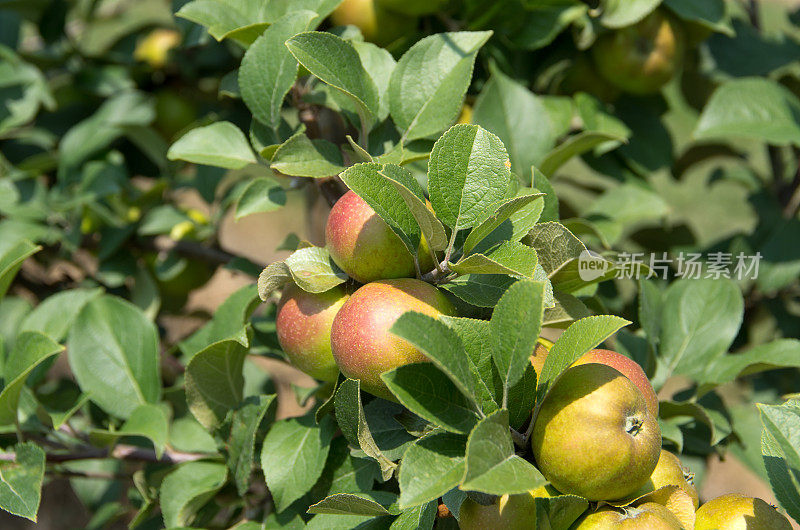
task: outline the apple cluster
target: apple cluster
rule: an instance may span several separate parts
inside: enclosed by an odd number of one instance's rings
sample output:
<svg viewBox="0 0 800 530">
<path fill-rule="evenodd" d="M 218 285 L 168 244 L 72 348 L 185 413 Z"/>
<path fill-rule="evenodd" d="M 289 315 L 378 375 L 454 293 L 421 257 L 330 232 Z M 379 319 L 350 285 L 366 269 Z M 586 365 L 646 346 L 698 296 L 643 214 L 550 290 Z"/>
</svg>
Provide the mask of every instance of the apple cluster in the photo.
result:
<svg viewBox="0 0 800 530">
<path fill-rule="evenodd" d="M 683 467 L 677 456 L 663 449 L 658 419 L 659 399 L 639 363 L 611 350 L 595 349 L 584 354 L 556 379 L 538 408 L 532 412 L 530 444 L 532 458 L 549 484 L 526 493 L 496 497 L 487 505 L 467 497 L 461 506 L 458 520 L 461 529 L 536 528 L 537 500 L 572 494 L 597 503 L 574 524 L 576 529 L 610 529 L 615 528 L 668 529 L 757 528 L 790 528 L 788 521 L 764 501 L 737 495 L 720 496 L 701 507 L 691 474 Z M 290 362 L 305 373 L 324 381 L 334 382 L 340 374 L 360 381 L 361 389 L 384 399 L 396 400 L 380 377 L 382 373 L 407 364 L 429 361 L 422 352 L 389 330 L 401 315 L 411 310 L 436 318 L 442 315 L 457 316 L 454 304 L 435 286 L 416 278 L 418 270 L 432 270 L 434 256 L 422 239 L 418 262 L 384 220 L 358 195 L 350 190 L 335 203 L 326 222 L 326 248 L 333 262 L 354 280 L 322 293 L 309 293 L 292 283 L 283 290 L 276 318 L 278 340 Z M 529 359 L 535 371 L 541 376 L 551 343 L 541 338 Z"/>
</svg>

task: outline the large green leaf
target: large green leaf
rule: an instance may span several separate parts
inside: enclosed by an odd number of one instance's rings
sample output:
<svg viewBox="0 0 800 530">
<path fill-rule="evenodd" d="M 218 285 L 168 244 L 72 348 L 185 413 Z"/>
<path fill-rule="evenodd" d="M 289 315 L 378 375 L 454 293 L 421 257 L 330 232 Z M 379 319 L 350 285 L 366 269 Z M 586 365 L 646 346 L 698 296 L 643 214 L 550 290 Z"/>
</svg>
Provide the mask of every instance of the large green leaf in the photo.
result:
<svg viewBox="0 0 800 530">
<path fill-rule="evenodd" d="M 210 500 L 225 483 L 227 476 L 227 470 L 224 464 L 213 462 L 190 462 L 181 465 L 166 475 L 161 483 L 159 497 L 165 528 L 180 527 L 189 525 L 196 514 L 204 504 Z"/>
<path fill-rule="evenodd" d="M 396 501 L 397 496 L 389 492 L 381 491 L 361 492 L 359 494 L 339 493 L 331 495 L 309 507 L 308 513 L 319 514 L 358 515 L 373 516 L 388 515 L 392 513 L 388 508 Z"/>
<path fill-rule="evenodd" d="M 493 134 L 475 125 L 456 125 L 446 132 L 435 144 L 429 161 L 428 182 L 431 203 L 439 219 L 456 231 L 461 229 L 473 227 L 488 215 L 492 206 L 506 198 L 511 183 L 510 164 L 506 150 L 501 140 Z"/>
<path fill-rule="evenodd" d="M 310 489 L 322 473 L 334 431 L 334 424 L 330 416 L 325 417 L 317 426 L 312 415 L 299 418 L 283 420 L 273 424 L 264 441 L 261 454 L 261 465 L 266 481 L 276 505 L 277 511 L 282 511 Z"/>
<path fill-rule="evenodd" d="M 158 335 L 155 327 L 138 308 L 126 301 L 111 295 L 104 295 L 89 301 L 77 316 L 68 337 L 69 362 L 72 372 L 83 391 L 91 394 L 92 401 L 111 414 L 126 419 L 140 404 L 157 403 L 161 395 L 161 385 L 159 365 Z"/>
<path fill-rule="evenodd" d="M 390 164 L 384 165 L 373 163 L 363 163 L 352 166 L 342 173 L 340 177 L 348 187 L 361 197 L 389 226 L 413 255 L 417 254 L 421 236 L 421 231 L 415 217 L 397 188 L 388 182 L 387 177 L 399 183 L 416 195 L 417 199 L 424 200 L 423 190 L 409 171 L 399 166 Z"/>
<path fill-rule="evenodd" d="M 352 446 L 361 448 L 367 456 L 375 460 L 380 466 L 384 480 L 389 480 L 396 469 L 396 465 L 381 451 L 372 434 L 361 402 L 360 391 L 360 381 L 347 378 L 337 389 L 335 397 L 335 410 L 337 422 L 343 434 Z"/>
<path fill-rule="evenodd" d="M 439 497 L 457 485 L 463 477 L 465 469 L 465 455 L 466 437 L 450 433 L 434 432 L 420 439 L 408 448 L 403 457 L 398 478 L 401 493 L 399 503 L 401 508 L 405 508 L 420 505 Z"/>
<path fill-rule="evenodd" d="M 270 164 L 274 170 L 287 175 L 305 177 L 322 178 L 336 175 L 345 169 L 341 153 L 338 147 L 327 140 L 319 139 L 312 140 L 303 132 L 299 132 L 277 148 L 272 157 Z"/>
<path fill-rule="evenodd" d="M 238 220 L 246 216 L 258 213 L 270 212 L 282 208 L 286 203 L 287 199 L 286 192 L 279 182 L 275 179 L 271 177 L 259 177 L 250 182 L 243 191 L 237 202 L 236 207 L 235 219 Z"/>
<path fill-rule="evenodd" d="M 45 468 L 45 451 L 33 443 L 24 443 L 14 446 L 15 458 L 13 462 L 0 462 L 0 508 L 10 513 L 36 522 L 41 495 L 41 491 Z"/>
<path fill-rule="evenodd" d="M 252 163 L 256 163 L 256 158 L 243 132 L 235 125 L 226 121 L 222 121 L 207 126 L 194 129 L 185 134 L 170 147 L 167 157 L 171 160 L 182 160 L 193 163 L 231 169 L 241 169 Z"/>
<path fill-rule="evenodd" d="M 524 86 L 516 82 L 494 67 L 491 78 L 482 90 L 475 104 L 472 121 L 495 134 L 502 140 L 509 152 L 513 170 L 519 175 L 526 175 L 532 166 L 538 166 L 555 144 L 557 137 L 557 129 L 551 122 L 551 118 L 541 98 L 532 93 Z"/>
<path fill-rule="evenodd" d="M 224 420 L 228 412 L 238 406 L 242 400 L 244 384 L 243 369 L 244 360 L 248 350 L 238 341 L 230 339 L 212 344 L 193 356 L 186 368 L 186 396 L 189 409 L 198 421 L 209 430 L 217 426 Z"/>
<path fill-rule="evenodd" d="M 238 83 L 241 90 L 242 98 L 256 119 L 275 130 L 281 123 L 281 110 L 284 98 L 296 80 L 298 68 L 298 63 L 285 46 L 286 40 L 300 32 L 309 29 L 310 23 L 318 16 L 315 12 L 306 10 L 292 11 L 270 26 L 249 48 L 243 58 L 238 74 Z"/>
<path fill-rule="evenodd" d="M 543 282 L 527 281 L 520 281 L 511 286 L 498 303 L 492 315 L 490 324 L 492 347 L 492 357 L 503 384 L 503 407 L 507 407 L 508 389 L 522 378 L 530 361 L 540 333 L 544 306 L 544 286 Z"/>
<path fill-rule="evenodd" d="M 0 258 L 0 299 L 5 295 L 11 283 L 22 265 L 23 261 L 43 248 L 38 246 L 27 240 L 21 240 L 5 251 Z"/>
<path fill-rule="evenodd" d="M 728 81 L 715 91 L 703 111 L 693 135 L 698 139 L 725 139 L 742 137 L 780 145 L 794 144 L 800 146 L 800 101 L 791 91 L 774 81 L 760 78 L 748 78 Z"/>
<path fill-rule="evenodd" d="M 733 281 L 722 279 L 690 279 L 674 282 L 664 294 L 658 368 L 653 382 L 657 388 L 673 375 L 684 375 L 702 383 L 708 377 L 714 378 L 712 367 L 717 360 L 724 356 L 737 334 L 742 321 L 744 306 L 740 289 Z"/>
<path fill-rule="evenodd" d="M 135 409 L 120 429 L 114 431 L 109 430 L 93 429 L 90 433 L 90 439 L 94 445 L 113 445 L 119 438 L 127 436 L 144 437 L 149 439 L 153 444 L 157 458 L 161 458 L 168 439 L 169 421 L 163 408 L 157 405 L 144 404 Z"/>
<path fill-rule="evenodd" d="M 331 33 L 305 32 L 286 40 L 286 45 L 298 61 L 310 72 L 324 82 L 348 97 L 356 106 L 363 132 L 368 131 L 379 112 L 379 94 L 377 86 L 365 69 L 358 54 L 352 44 Z"/>
<path fill-rule="evenodd" d="M 320 247 L 306 247 L 295 252 L 284 261 L 295 283 L 302 289 L 308 292 L 317 293 L 325 292 L 347 281 L 347 275 L 339 269 L 332 260 L 327 250 Z"/>
<path fill-rule="evenodd" d="M 470 365 L 460 338 L 454 330 L 441 321 L 421 313 L 411 311 L 403 314 L 393 325 L 389 332 L 409 342 L 425 354 L 458 388 L 470 401 L 476 402 L 477 375 Z"/>
<path fill-rule="evenodd" d="M 102 294 L 103 290 L 99 288 L 90 289 L 78 288 L 57 293 L 48 297 L 24 318 L 20 324 L 20 331 L 38 331 L 48 336 L 55 341 L 60 341 L 65 338 L 71 326 L 81 309 L 89 302 Z"/>
<path fill-rule="evenodd" d="M 231 425 L 228 443 L 229 458 L 228 465 L 233 476 L 239 495 L 244 495 L 249 487 L 254 459 L 254 450 L 257 431 L 268 412 L 275 402 L 275 395 L 264 395 L 262 396 L 253 396 L 244 401 L 237 409 L 231 412 Z"/>
<path fill-rule="evenodd" d="M 524 193 L 498 204 L 494 213 L 484 220 L 469 233 L 463 245 L 464 254 L 468 255 L 471 251 L 494 232 L 499 229 L 499 236 L 506 240 L 512 240 L 516 231 L 514 225 L 515 217 L 526 217 L 530 212 L 532 222 L 529 226 L 526 221 L 524 235 L 532 228 L 538 218 L 534 213 L 538 209 L 534 202 L 545 194 L 539 193 Z"/>
<path fill-rule="evenodd" d="M 631 25 L 641 20 L 657 8 L 663 0 L 604 0 L 602 3 L 602 12 L 600 18 L 600 22 L 605 26 L 611 28 L 620 28 Z"/>
<path fill-rule="evenodd" d="M 706 0 L 702 2 L 696 2 L 692 0 L 664 0 L 664 4 L 682 18 L 689 21 L 694 22 L 711 29 L 725 34 L 732 37 L 735 33 L 731 25 L 724 0 Z"/>
<path fill-rule="evenodd" d="M 427 363 L 417 363 L 399 367 L 380 376 L 390 390 L 404 406 L 421 417 L 448 431 L 467 435 L 478 419 L 474 408 L 470 402 L 448 378 L 441 371 Z"/>
<path fill-rule="evenodd" d="M 515 454 L 514 445 L 510 434 L 508 410 L 499 410 L 485 418 L 473 429 L 469 436 L 466 448 L 464 478 L 459 488 L 469 491 L 476 491 L 494 495 L 515 494 L 524 493 L 544 485 L 548 482 L 533 465 Z"/>
<path fill-rule="evenodd" d="M 800 442 L 798 435 L 800 431 L 800 407 L 795 399 L 780 405 L 771 405 L 759 404 L 763 428 L 761 440 L 761 450 L 763 459 L 772 488 L 781 504 L 796 521 L 800 517 L 800 481 L 797 474 L 800 469 L 800 453 L 798 449 Z"/>
<path fill-rule="evenodd" d="M 27 331 L 20 333 L 15 342 L 13 349 L 6 360 L 3 372 L 3 377 L 5 385 L 0 393 L 0 425 L 7 425 L 16 423 L 20 394 L 30 373 L 43 362 L 61 352 L 64 348 L 45 335 L 38 332 Z"/>
<path fill-rule="evenodd" d="M 491 36 L 491 32 L 460 32 L 431 35 L 415 43 L 401 58 L 391 76 L 388 95 L 392 118 L 401 130 L 405 141 L 428 137 L 444 130 L 456 120 L 461 109 L 462 101 L 471 80 L 474 61 L 478 51 Z"/>
<path fill-rule="evenodd" d="M 630 322 L 622 318 L 609 315 L 587 317 L 577 321 L 567 328 L 555 343 L 546 358 L 537 386 L 537 404 L 543 398 L 556 378 L 586 352 L 594 348 Z"/>
</svg>

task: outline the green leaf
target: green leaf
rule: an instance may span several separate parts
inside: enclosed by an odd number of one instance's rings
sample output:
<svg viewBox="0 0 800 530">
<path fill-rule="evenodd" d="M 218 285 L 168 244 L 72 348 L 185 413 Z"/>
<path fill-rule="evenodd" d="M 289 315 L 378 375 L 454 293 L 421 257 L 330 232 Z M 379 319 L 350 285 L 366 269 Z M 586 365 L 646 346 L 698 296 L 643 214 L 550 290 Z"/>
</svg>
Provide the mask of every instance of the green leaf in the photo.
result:
<svg viewBox="0 0 800 530">
<path fill-rule="evenodd" d="M 533 277 L 537 263 L 536 251 L 530 247 L 521 243 L 513 241 L 506 241 L 487 255 L 481 254 L 473 254 L 464 258 L 455 264 L 450 264 L 451 270 L 461 275 L 466 274 L 505 274 L 524 277 Z"/>
<path fill-rule="evenodd" d="M 285 46 L 286 40 L 295 35 L 310 28 L 310 24 L 318 15 L 312 11 L 300 10 L 289 13 L 269 27 L 264 32 L 249 48 L 243 57 L 238 75 L 238 81 L 243 100 L 256 119 L 273 129 L 277 129 L 281 122 L 281 109 L 286 95 L 296 80 L 298 69 L 298 63 Z"/>
<path fill-rule="evenodd" d="M 345 493 L 339 493 L 331 495 L 309 507 L 307 513 L 318 514 L 357 515 L 372 516 L 388 515 L 393 513 L 386 508 L 396 501 L 397 496 L 389 492 L 379 491 L 365 492 L 357 494 Z"/>
<path fill-rule="evenodd" d="M 422 189 L 409 171 L 397 165 L 383 165 L 375 163 L 362 163 L 349 168 L 339 176 L 345 184 L 365 201 L 389 226 L 413 255 L 417 254 L 421 236 L 421 230 L 413 214 L 398 190 L 387 182 L 387 176 L 398 182 L 411 191 L 419 198 L 424 196 Z"/>
<path fill-rule="evenodd" d="M 478 51 L 491 36 L 492 32 L 458 32 L 431 35 L 415 43 L 401 58 L 391 76 L 388 95 L 391 114 L 394 121 L 403 132 L 403 142 L 428 137 L 445 129 L 456 120 L 460 112 L 464 96 L 471 80 L 474 61 Z"/>
<path fill-rule="evenodd" d="M 609 315 L 587 317 L 577 321 L 567 328 L 555 343 L 548 354 L 537 385 L 537 403 L 540 403 L 552 384 L 558 376 L 585 353 L 594 348 L 630 322 L 622 318 Z"/>
<path fill-rule="evenodd" d="M 275 179 L 270 177 L 260 177 L 251 181 L 244 190 L 236 203 L 235 221 L 249 215 L 273 211 L 277 210 L 285 206 L 287 199 L 286 192 L 279 182 Z"/>
<path fill-rule="evenodd" d="M 182 464 L 165 476 L 161 484 L 159 495 L 164 524 L 167 528 L 187 526 L 191 523 L 195 515 L 205 503 L 209 501 L 225 483 L 227 478 L 227 470 L 224 464 L 220 463 L 200 461 Z"/>
<path fill-rule="evenodd" d="M 275 423 L 265 437 L 261 454 L 261 466 L 269 489 L 272 494 L 277 510 L 282 511 L 308 491 L 320 476 L 323 470 L 334 431 L 334 424 L 330 416 L 323 418 L 317 426 L 312 415 L 299 418 L 287 419 Z"/>
<path fill-rule="evenodd" d="M 463 246 L 464 254 L 467 255 L 480 243 L 496 230 L 503 226 L 505 222 L 515 214 L 522 212 L 526 213 L 537 208 L 532 204 L 545 194 L 542 193 L 528 193 L 506 200 L 498 205 L 494 213 L 473 229 L 467 237 Z M 525 232 L 526 233 L 532 228 L 536 221 L 534 220 Z M 507 224 L 513 225 L 513 221 Z M 507 235 L 505 229 L 503 235 Z"/>
<path fill-rule="evenodd" d="M 510 166 L 505 148 L 498 137 L 475 125 L 456 125 L 446 132 L 435 144 L 429 161 L 428 186 L 431 202 L 438 217 L 446 224 L 456 230 L 473 227 L 485 217 L 492 206 L 506 198 L 511 181 Z"/>
<path fill-rule="evenodd" d="M 285 260 L 293 279 L 300 288 L 308 292 L 315 293 L 325 292 L 347 281 L 348 277 L 334 264 L 325 248 L 315 247 L 306 247 L 295 252 Z"/>
<path fill-rule="evenodd" d="M 215 311 L 212 320 L 188 338 L 179 343 L 179 347 L 187 360 L 191 359 L 196 353 L 213 344 L 221 341 L 230 339 L 238 342 L 243 346 L 247 346 L 249 342 L 245 332 L 245 326 L 249 323 L 250 317 L 255 309 L 259 304 L 259 300 L 256 286 L 248 285 L 234 292 Z"/>
<path fill-rule="evenodd" d="M 421 351 L 444 373 L 469 400 L 476 402 L 477 375 L 471 367 L 460 338 L 456 332 L 441 321 L 424 314 L 411 311 L 403 314 L 392 326 L 390 333 L 404 339 Z"/>
<path fill-rule="evenodd" d="M 429 248 L 435 251 L 442 251 L 446 249 L 448 242 L 446 233 L 443 225 L 425 203 L 424 196 L 419 196 L 414 190 L 415 186 L 408 187 L 403 183 L 388 176 L 384 175 L 387 181 L 395 188 L 410 210 L 428 244 Z"/>
<path fill-rule="evenodd" d="M 535 499 L 537 519 L 537 526 L 554 528 L 570 528 L 573 524 L 589 507 L 588 501 L 584 498 L 573 495 L 560 495 L 553 497 L 538 497 Z"/>
<path fill-rule="evenodd" d="M 544 198 L 544 206 L 539 221 L 543 223 L 554 221 L 558 221 L 560 217 L 559 212 L 559 200 L 552 185 L 544 174 L 535 168 L 531 168 L 532 178 L 531 183 L 534 189 L 539 190 L 546 194 Z"/>
<path fill-rule="evenodd" d="M 704 279 L 700 280 L 680 280 L 672 284 L 664 294 L 658 368 L 653 382 L 657 389 L 672 375 L 685 375 L 701 383 L 709 376 L 713 379 L 712 367 L 719 368 L 715 363 L 724 356 L 739 331 L 743 316 L 744 306 L 741 291 L 733 281 L 724 279 Z"/>
<path fill-rule="evenodd" d="M 159 402 L 161 394 L 161 383 L 159 365 L 158 335 L 154 325 L 144 315 L 139 308 L 115 296 L 103 295 L 92 300 L 83 307 L 70 331 L 67 343 L 70 368 L 82 390 L 90 394 L 92 401 L 109 413 L 125 419 L 140 405 Z"/>
<path fill-rule="evenodd" d="M 515 494 L 524 493 L 544 485 L 548 482 L 534 466 L 515 454 L 508 423 L 508 411 L 503 409 L 497 411 L 483 419 L 470 433 L 466 448 L 464 477 L 460 486 L 461 490 L 476 491 L 494 495 Z"/>
<path fill-rule="evenodd" d="M 746 351 L 735 354 L 726 354 L 716 358 L 710 365 L 700 381 L 705 384 L 721 385 L 732 381 L 738 377 L 778 368 L 793 367 L 800 367 L 800 341 L 793 339 L 779 339 L 771 342 L 756 346 Z"/>
<path fill-rule="evenodd" d="M 664 0 L 664 4 L 674 12 L 681 18 L 688 21 L 694 22 L 713 30 L 727 35 L 732 37 L 735 33 L 730 23 L 729 17 L 726 12 L 726 6 L 724 0 L 707 0 L 703 2 L 696 2 L 692 0 Z"/>
<path fill-rule="evenodd" d="M 379 98 L 378 121 L 383 121 L 389 116 L 389 110 L 388 91 L 390 79 L 396 65 L 396 61 L 390 52 L 369 42 L 352 41 L 351 43 L 359 55 L 362 64 L 374 82 L 378 91 Z"/>
<path fill-rule="evenodd" d="M 227 462 L 240 496 L 244 496 L 249 487 L 253 464 L 256 435 L 260 425 L 269 411 L 275 403 L 275 394 L 271 395 L 253 396 L 247 399 L 235 410 L 231 412 L 231 427 L 228 442 L 228 458 Z"/>
<path fill-rule="evenodd" d="M 519 381 L 509 388 L 508 393 L 508 403 L 509 423 L 512 428 L 520 430 L 531 416 L 535 403 L 536 395 L 537 375 L 533 365 L 529 363 L 525 368 L 524 374 Z"/>
<path fill-rule="evenodd" d="M 472 121 L 495 134 L 502 140 L 509 152 L 513 171 L 521 175 L 527 174 L 532 166 L 538 166 L 553 147 L 558 137 L 557 127 L 553 124 L 542 99 L 504 74 L 495 67 L 491 67 L 492 76 L 483 88 L 475 104 Z"/>
<path fill-rule="evenodd" d="M 186 382 L 186 397 L 189 409 L 197 420 L 208 429 L 216 428 L 224 419 L 229 410 L 236 408 L 242 400 L 244 383 L 243 366 L 248 349 L 236 340 L 224 340 L 210 345 L 192 357 L 186 368 L 185 378 Z"/>
<path fill-rule="evenodd" d="M 432 530 L 438 513 L 438 502 L 432 501 L 426 504 L 414 507 L 404 511 L 395 519 L 389 530 Z"/>
<path fill-rule="evenodd" d="M 524 1 L 526 9 L 525 16 L 515 21 L 519 26 L 518 31 L 516 24 L 514 27 L 516 31 L 508 36 L 514 44 L 525 49 L 532 50 L 539 49 L 550 44 L 558 35 L 574 22 L 584 16 L 587 10 L 587 6 L 575 0 L 552 0 L 545 2 L 537 0 Z"/>
<path fill-rule="evenodd" d="M 585 131 L 569 138 L 548 154 L 541 162 L 539 168 L 544 175 L 552 177 L 558 169 L 575 156 L 579 156 L 592 150 L 596 147 L 607 142 L 626 142 L 626 138 L 615 134 L 597 131 Z"/>
<path fill-rule="evenodd" d="M 469 274 L 457 278 L 441 286 L 441 288 L 448 291 L 469 304 L 479 307 L 494 307 L 506 291 L 517 279 L 507 275 L 485 275 Z"/>
<path fill-rule="evenodd" d="M 157 458 L 161 458 L 168 439 L 169 421 L 163 408 L 157 405 L 145 404 L 135 409 L 120 429 L 114 431 L 94 429 L 90 432 L 90 438 L 95 445 L 110 445 L 114 443 L 120 438 L 126 436 L 141 436 L 149 439 L 153 444 Z"/>
<path fill-rule="evenodd" d="M 405 407 L 419 416 L 448 431 L 467 435 L 478 420 L 472 405 L 452 382 L 441 371 L 427 363 L 416 363 L 399 367 L 380 376 L 390 390 Z"/>
<path fill-rule="evenodd" d="M 326 140 L 318 139 L 312 140 L 302 131 L 293 136 L 279 147 L 272 157 L 270 164 L 273 169 L 286 175 L 304 177 L 322 178 L 336 175 L 345 169 L 341 153 L 337 146 Z"/>
<path fill-rule="evenodd" d="M 21 392 L 30 373 L 43 362 L 64 350 L 63 346 L 56 343 L 48 337 L 38 332 L 30 331 L 24 331 L 18 335 L 13 348 L 5 362 L 3 373 L 3 378 L 5 385 L 0 393 L 0 425 L 14 425 L 17 421 L 17 412 Z"/>
<path fill-rule="evenodd" d="M 499 301 L 492 315 L 490 324 L 492 347 L 492 358 L 503 382 L 504 389 L 503 398 L 506 407 L 508 389 L 522 378 L 530 362 L 541 328 L 543 309 L 544 283 L 532 281 L 520 281 L 511 286 Z"/>
<path fill-rule="evenodd" d="M 41 491 L 45 468 L 45 452 L 37 445 L 31 442 L 14 445 L 15 460 L 11 462 L 0 462 L 0 508 L 10 513 L 36 522 L 41 496 Z"/>
<path fill-rule="evenodd" d="M 351 99 L 356 106 L 361 122 L 361 127 L 365 131 L 370 128 L 379 112 L 379 94 L 377 86 L 365 69 L 358 54 L 352 44 L 331 33 L 305 32 L 286 40 L 286 45 L 297 60 L 313 75 Z"/>
<path fill-rule="evenodd" d="M 554 301 L 554 306 L 545 308 L 542 325 L 548 327 L 555 327 L 564 328 L 573 322 L 591 315 L 591 311 L 576 297 L 566 293 L 556 291 L 553 293 Z"/>
<path fill-rule="evenodd" d="M 773 405 L 757 404 L 761 414 L 761 420 L 763 427 L 761 441 L 761 450 L 764 463 L 771 486 L 782 506 L 795 521 L 800 515 L 800 485 L 796 474 L 800 466 L 800 455 L 797 450 L 800 445 L 797 434 L 800 427 L 800 409 L 796 400 L 791 400 L 781 405 Z"/>
<path fill-rule="evenodd" d="M 693 135 L 697 140 L 716 139 L 745 138 L 779 145 L 800 144 L 800 100 L 786 88 L 772 80 L 759 78 L 747 78 L 728 81 L 715 91 L 704 108 Z"/>
<path fill-rule="evenodd" d="M 6 251 L 0 258 L 0 300 L 5 295 L 13 280 L 25 260 L 43 248 L 27 240 L 21 240 Z"/>
<path fill-rule="evenodd" d="M 339 387 L 335 396 L 335 409 L 337 422 L 343 434 L 352 445 L 360 448 L 369 457 L 379 463 L 384 481 L 390 479 L 397 465 L 386 457 L 376 443 L 366 419 L 365 413 L 361 403 L 360 390 L 360 384 L 358 380 L 347 379 Z"/>
<path fill-rule="evenodd" d="M 424 504 L 441 496 L 460 483 L 465 471 L 465 455 L 466 437 L 450 433 L 433 432 L 411 445 L 403 456 L 398 478 L 400 493 L 399 504 L 402 509 Z"/>
<path fill-rule="evenodd" d="M 222 121 L 207 126 L 194 129 L 185 134 L 170 147 L 167 156 L 169 160 L 181 160 L 197 164 L 206 165 L 230 169 L 241 169 L 250 164 L 256 163 L 256 158 L 243 132 L 231 122 Z"/>
<path fill-rule="evenodd" d="M 643 19 L 658 7 L 662 0 L 605 0 L 602 13 L 600 19 L 601 24 L 609 28 L 617 29 L 634 24 Z"/>
<path fill-rule="evenodd" d="M 268 265 L 260 274 L 258 279 L 257 286 L 259 297 L 262 301 L 266 301 L 274 291 L 293 281 L 290 269 L 285 262 L 280 261 Z"/>
</svg>

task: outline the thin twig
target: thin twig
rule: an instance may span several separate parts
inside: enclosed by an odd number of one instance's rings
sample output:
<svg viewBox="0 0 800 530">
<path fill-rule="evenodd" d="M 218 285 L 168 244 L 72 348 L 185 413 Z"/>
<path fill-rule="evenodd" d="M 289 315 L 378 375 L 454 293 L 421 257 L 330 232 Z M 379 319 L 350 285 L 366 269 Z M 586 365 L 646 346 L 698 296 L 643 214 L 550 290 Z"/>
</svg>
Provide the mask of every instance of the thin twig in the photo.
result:
<svg viewBox="0 0 800 530">
<path fill-rule="evenodd" d="M 56 452 L 46 453 L 46 462 L 57 463 L 84 460 L 112 458 L 121 460 L 145 462 L 169 463 L 174 464 L 213 458 L 213 455 L 202 453 L 186 453 L 167 449 L 160 458 L 150 449 L 121 444 L 110 449 L 89 447 L 73 452 Z M 17 455 L 13 452 L 0 452 L 0 461 L 11 462 L 15 461 Z"/>
</svg>

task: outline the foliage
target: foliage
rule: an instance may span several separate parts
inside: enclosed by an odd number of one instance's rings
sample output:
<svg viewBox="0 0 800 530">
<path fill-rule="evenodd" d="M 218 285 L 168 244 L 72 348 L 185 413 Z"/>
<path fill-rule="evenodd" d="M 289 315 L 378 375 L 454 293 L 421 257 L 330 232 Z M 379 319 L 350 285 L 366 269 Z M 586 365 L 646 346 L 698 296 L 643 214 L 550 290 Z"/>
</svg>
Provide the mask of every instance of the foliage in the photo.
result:
<svg viewBox="0 0 800 530">
<path fill-rule="evenodd" d="M 601 0 L 598 7 L 576 0 L 453 0 L 418 20 L 417 29 L 382 47 L 366 41 L 357 27 L 330 25 L 339 0 L 68 0 L 0 1 L 0 442 L 0 509 L 36 521 L 43 483 L 66 474 L 98 529 L 122 520 L 131 528 L 448 528 L 464 499 L 522 493 L 547 484 L 531 458 L 528 440 L 534 415 L 559 375 L 584 353 L 604 343 L 641 363 L 662 399 L 659 418 L 664 446 L 680 454 L 702 480 L 706 459 L 729 451 L 770 483 L 783 510 L 800 523 L 798 412 L 797 389 L 800 209 L 800 17 L 782 5 L 731 0 Z M 404 365 L 381 375 L 397 403 L 370 396 L 351 378 L 295 390 L 308 411 L 294 419 L 278 415 L 274 376 L 253 361 L 283 359 L 275 334 L 275 304 L 280 288 L 292 282 L 312 294 L 354 282 L 332 262 L 326 249 L 287 233 L 283 260 L 265 264 L 224 247 L 220 235 L 225 222 L 327 200 L 330 205 L 349 188 L 364 199 L 419 260 L 423 238 L 439 263 L 418 275 L 451 295 L 462 316 L 435 318 L 407 312 L 391 330 L 420 349 L 433 363 Z M 598 79 L 586 59 L 597 37 L 638 22 L 657 8 L 680 22 L 686 47 L 679 74 L 654 95 L 630 96 Z M 218 268 L 246 277 L 249 284 L 234 293 L 188 337 L 167 333 L 167 323 L 190 313 L 186 296 L 207 284 Z M 571 525 L 588 506 L 583 498 L 561 495 L 536 502 L 554 529 Z M 725 278 L 712 256 L 759 255 L 758 277 Z M 686 263 L 667 269 L 647 258 L 696 254 L 701 279 L 686 279 Z M 528 360 L 541 335 L 555 342 L 538 379 Z M 589 279 L 579 270 L 589 248 L 603 272 Z"/>
</svg>

